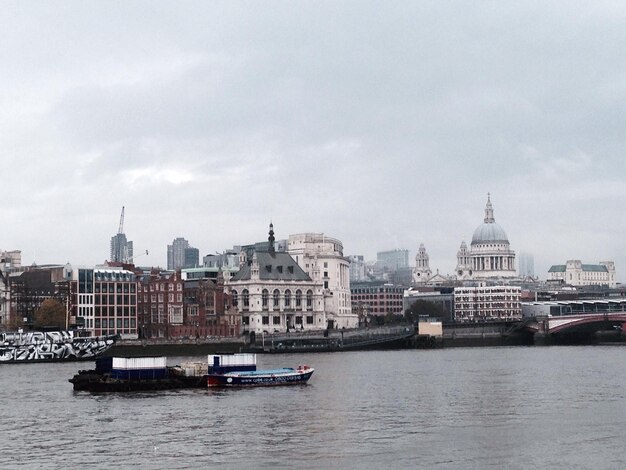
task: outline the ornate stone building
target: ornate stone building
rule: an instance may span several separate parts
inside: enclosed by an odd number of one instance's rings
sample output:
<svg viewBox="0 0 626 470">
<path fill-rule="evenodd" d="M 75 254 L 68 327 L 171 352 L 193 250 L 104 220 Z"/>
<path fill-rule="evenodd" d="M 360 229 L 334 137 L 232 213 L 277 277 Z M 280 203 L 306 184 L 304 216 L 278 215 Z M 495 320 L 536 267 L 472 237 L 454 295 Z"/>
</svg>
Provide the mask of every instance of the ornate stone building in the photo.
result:
<svg viewBox="0 0 626 470">
<path fill-rule="evenodd" d="M 276 251 L 273 227 L 270 223 L 269 241 L 267 248 L 257 247 L 252 253 L 251 257 L 243 250 L 240 255 L 241 267 L 228 283 L 233 305 L 237 308 L 242 317 L 243 331 L 256 334 L 263 333 L 283 332 L 295 329 L 302 330 L 321 330 L 327 328 L 327 320 L 324 308 L 324 297 L 325 285 L 322 278 L 313 279 L 302 269 L 291 255 L 285 252 Z M 349 277 L 346 269 L 345 277 Z"/>
<path fill-rule="evenodd" d="M 515 252 L 510 249 L 509 241 L 505 232 L 495 221 L 493 208 L 490 199 L 488 194 L 484 222 L 474 232 L 469 250 L 463 241 L 457 254 L 457 264 L 456 273 L 457 279 L 466 280 L 480 280 L 518 277 L 515 266 Z"/>
<path fill-rule="evenodd" d="M 423 243 L 421 243 L 415 258 L 415 267 L 413 270 L 413 282 L 418 284 L 422 283 L 426 283 L 432 276 L 432 271 L 429 266 L 429 256 L 425 248 Z"/>
<path fill-rule="evenodd" d="M 565 265 L 553 265 L 549 270 L 549 281 L 558 281 L 573 286 L 598 285 L 605 285 L 611 288 L 616 288 L 616 276 L 615 265 L 613 261 L 602 261 L 597 264 L 584 264 L 579 260 L 568 260 Z"/>
<path fill-rule="evenodd" d="M 302 270 L 314 281 L 322 281 L 324 289 L 324 307 L 329 327 L 336 328 L 354 328 L 358 326 L 358 316 L 352 313 L 350 279 L 350 260 L 343 255 L 343 246 L 340 240 L 326 236 L 322 233 L 302 233 L 288 236 L 287 251 L 296 261 Z"/>
</svg>

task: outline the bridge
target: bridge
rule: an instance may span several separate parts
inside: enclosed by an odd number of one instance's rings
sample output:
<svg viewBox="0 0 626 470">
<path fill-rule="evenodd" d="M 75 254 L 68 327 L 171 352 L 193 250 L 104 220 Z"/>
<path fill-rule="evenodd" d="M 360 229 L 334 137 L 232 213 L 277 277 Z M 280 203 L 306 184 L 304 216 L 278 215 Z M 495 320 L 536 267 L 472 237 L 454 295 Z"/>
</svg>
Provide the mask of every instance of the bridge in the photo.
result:
<svg viewBox="0 0 626 470">
<path fill-rule="evenodd" d="M 593 342 L 597 334 L 601 332 L 605 335 L 610 334 L 622 337 L 626 332 L 626 312 L 613 312 L 576 314 L 553 317 L 527 317 L 508 333 L 513 335 L 516 331 L 532 334 L 534 344 L 547 344 L 564 342 L 568 343 Z"/>
<path fill-rule="evenodd" d="M 523 321 L 514 327 L 509 333 L 524 332 L 534 335 L 535 340 L 555 338 L 577 337 L 581 339 L 590 338 L 598 332 L 603 331 L 621 332 L 626 330 L 626 299 L 614 298 L 610 299 L 576 300 L 570 300 L 522 303 Z"/>
</svg>

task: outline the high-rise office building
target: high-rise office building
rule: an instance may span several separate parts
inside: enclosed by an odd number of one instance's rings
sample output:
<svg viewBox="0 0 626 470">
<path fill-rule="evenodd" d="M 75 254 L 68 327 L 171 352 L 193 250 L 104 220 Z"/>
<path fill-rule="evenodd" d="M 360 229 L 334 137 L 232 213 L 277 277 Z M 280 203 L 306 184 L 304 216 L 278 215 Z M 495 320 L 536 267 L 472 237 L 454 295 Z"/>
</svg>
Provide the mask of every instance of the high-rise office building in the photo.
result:
<svg viewBox="0 0 626 470">
<path fill-rule="evenodd" d="M 181 237 L 178 237 L 173 240 L 172 244 L 167 246 L 167 269 L 170 270 L 183 269 L 185 262 L 185 250 L 189 248 L 189 244 L 187 240 Z"/>
<path fill-rule="evenodd" d="M 110 261 L 114 262 L 125 263 L 132 263 L 133 257 L 133 242 L 127 240 L 125 233 L 118 233 L 111 238 L 110 247 Z"/>
<path fill-rule="evenodd" d="M 121 263 L 133 263 L 133 241 L 128 241 L 124 232 L 124 217 L 125 209 L 123 206 L 120 217 L 119 227 L 117 234 L 112 237 L 110 243 L 110 261 Z"/>
<path fill-rule="evenodd" d="M 199 266 L 199 249 L 191 247 L 185 249 L 184 254 L 184 268 L 195 268 Z"/>
<path fill-rule="evenodd" d="M 188 241 L 181 237 L 179 237 L 173 240 L 172 244 L 167 246 L 167 270 L 175 270 L 187 268 L 199 267 L 199 251 L 197 248 L 191 247 Z"/>
</svg>

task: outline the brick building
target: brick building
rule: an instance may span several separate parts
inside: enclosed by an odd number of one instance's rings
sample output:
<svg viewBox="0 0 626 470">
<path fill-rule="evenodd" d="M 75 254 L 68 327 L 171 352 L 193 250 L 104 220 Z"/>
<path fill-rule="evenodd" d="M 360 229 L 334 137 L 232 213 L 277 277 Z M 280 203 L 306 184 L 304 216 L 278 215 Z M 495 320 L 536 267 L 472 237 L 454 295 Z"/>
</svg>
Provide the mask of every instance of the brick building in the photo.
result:
<svg viewBox="0 0 626 470">
<path fill-rule="evenodd" d="M 217 279 L 201 279 L 183 280 L 180 270 L 173 272 L 155 272 L 142 276 L 139 283 L 138 318 L 140 338 L 170 338 L 222 336 L 238 336 L 241 322 L 239 314 L 229 312 L 228 297 L 224 292 L 223 278 L 219 275 Z"/>
</svg>

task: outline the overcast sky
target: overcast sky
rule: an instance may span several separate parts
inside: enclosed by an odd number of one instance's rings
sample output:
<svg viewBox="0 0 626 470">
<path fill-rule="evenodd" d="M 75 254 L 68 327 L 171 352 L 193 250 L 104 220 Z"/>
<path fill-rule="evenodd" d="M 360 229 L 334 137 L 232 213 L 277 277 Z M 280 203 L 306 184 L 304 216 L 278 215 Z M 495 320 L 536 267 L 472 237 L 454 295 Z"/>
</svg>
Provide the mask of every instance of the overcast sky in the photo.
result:
<svg viewBox="0 0 626 470">
<path fill-rule="evenodd" d="M 0 10 L 0 250 L 22 250 L 23 263 L 99 264 L 109 257 L 110 238 L 117 232 L 121 208 L 126 207 L 124 230 L 138 253 L 149 249 L 150 255 L 135 259 L 138 264 L 166 265 L 166 245 L 181 235 L 204 254 L 266 239 L 270 219 L 278 240 L 300 232 L 323 232 L 344 242 L 344 254 L 362 254 L 373 260 L 379 250 L 409 248 L 412 265 L 419 243 L 425 243 L 434 272 L 453 273 L 458 248 L 483 220 L 487 193 L 491 192 L 496 221 L 505 229 L 514 251 L 534 254 L 536 273 L 545 279 L 549 266 L 577 258 L 589 263 L 614 259 L 620 281 L 626 281 L 626 54 L 626 4 L 617 1 L 571 2 L 442 1 L 326 2 L 17 1 L 3 1 Z"/>
</svg>

